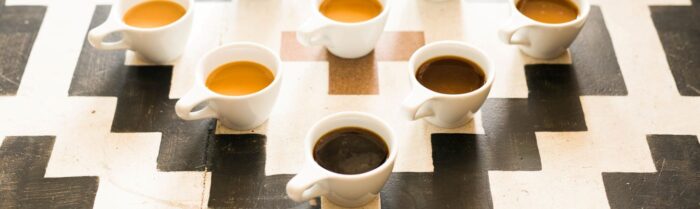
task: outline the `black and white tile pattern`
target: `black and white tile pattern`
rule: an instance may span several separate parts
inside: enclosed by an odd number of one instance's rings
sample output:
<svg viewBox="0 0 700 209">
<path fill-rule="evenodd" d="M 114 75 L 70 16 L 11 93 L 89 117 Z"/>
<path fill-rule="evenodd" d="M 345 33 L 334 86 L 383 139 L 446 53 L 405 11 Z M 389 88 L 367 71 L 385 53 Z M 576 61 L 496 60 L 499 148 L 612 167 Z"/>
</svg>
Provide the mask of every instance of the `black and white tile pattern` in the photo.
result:
<svg viewBox="0 0 700 209">
<path fill-rule="evenodd" d="M 283 49 L 282 33 L 294 30 L 308 16 L 310 9 L 303 1 L 228 1 L 197 1 L 194 29 L 185 54 L 173 63 L 156 66 L 138 59 L 129 51 L 97 51 L 84 40 L 87 31 L 104 21 L 110 9 L 109 2 L 100 0 L 61 2 L 46 0 L 0 0 L 0 163 L 0 208 L 339 208 L 321 197 L 308 203 L 295 203 L 286 197 L 284 185 L 303 166 L 303 137 L 311 125 L 323 116 L 341 111 L 362 111 L 372 113 L 389 122 L 402 140 L 394 172 L 378 199 L 364 208 L 697 208 L 700 204 L 699 146 L 700 120 L 698 36 L 700 4 L 697 0 L 591 1 L 595 3 L 585 27 L 567 55 L 551 60 L 537 60 L 524 56 L 514 47 L 501 44 L 494 35 L 509 14 L 505 1 L 450 1 L 438 3 L 422 0 L 395 2 L 387 31 L 422 31 L 426 43 L 444 39 L 461 40 L 483 49 L 498 65 L 497 79 L 489 99 L 472 123 L 457 129 L 440 129 L 421 121 L 405 121 L 396 108 L 410 90 L 406 60 L 376 60 L 377 95 L 329 95 L 329 61 L 288 61 L 283 64 L 286 74 L 279 101 L 268 122 L 251 131 L 232 131 L 217 125 L 216 120 L 182 121 L 173 113 L 174 102 L 192 86 L 192 73 L 199 57 L 213 47 L 235 41 L 254 41 L 275 49 Z"/>
</svg>

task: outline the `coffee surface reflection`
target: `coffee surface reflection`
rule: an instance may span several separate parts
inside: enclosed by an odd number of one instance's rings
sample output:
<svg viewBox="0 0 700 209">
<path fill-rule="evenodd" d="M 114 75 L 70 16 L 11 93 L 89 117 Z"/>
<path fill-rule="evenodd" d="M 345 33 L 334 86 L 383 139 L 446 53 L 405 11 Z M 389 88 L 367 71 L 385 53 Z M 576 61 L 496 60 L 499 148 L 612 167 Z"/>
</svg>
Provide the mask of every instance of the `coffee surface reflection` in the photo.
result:
<svg viewBox="0 0 700 209">
<path fill-rule="evenodd" d="M 432 58 L 421 64 L 416 73 L 416 78 L 420 84 L 433 91 L 445 94 L 464 94 L 476 90 L 485 84 L 485 77 L 484 72 L 479 65 L 470 60 L 461 57 L 453 56 L 441 56 L 439 57 Z"/>
<path fill-rule="evenodd" d="M 349 23 L 366 21 L 371 19 L 377 16 L 382 12 L 383 8 L 381 3 L 377 0 L 325 0 L 320 6 L 319 11 L 327 17 L 334 20 L 342 22 L 347 22 Z"/>
<path fill-rule="evenodd" d="M 356 127 L 343 127 L 329 132 L 323 135 L 316 143 L 313 150 L 314 159 L 321 167 L 334 172 L 342 174 L 358 174 L 370 171 L 382 165 L 386 160 L 389 153 L 388 147 L 385 141 L 377 134 L 367 129 Z"/>
<path fill-rule="evenodd" d="M 164 26 L 174 22 L 181 18 L 186 13 L 186 9 L 178 3 L 167 0 L 154 0 L 148 1 L 136 5 L 129 9 L 123 16 L 123 21 L 128 25 L 143 28 L 152 28 Z"/>
<path fill-rule="evenodd" d="M 517 9 L 526 16 L 537 21 L 545 23 L 552 23 L 552 24 L 569 22 L 576 19 L 579 14 L 579 10 L 575 4 L 569 0 L 519 0 L 516 5 Z"/>
<path fill-rule="evenodd" d="M 206 86 L 211 90 L 217 93 L 230 96 L 238 96 L 250 94 L 260 91 L 272 83 L 274 79 L 274 75 L 268 68 L 261 64 L 255 62 L 245 61 L 235 61 L 217 67 L 208 77 L 206 81 Z"/>
</svg>

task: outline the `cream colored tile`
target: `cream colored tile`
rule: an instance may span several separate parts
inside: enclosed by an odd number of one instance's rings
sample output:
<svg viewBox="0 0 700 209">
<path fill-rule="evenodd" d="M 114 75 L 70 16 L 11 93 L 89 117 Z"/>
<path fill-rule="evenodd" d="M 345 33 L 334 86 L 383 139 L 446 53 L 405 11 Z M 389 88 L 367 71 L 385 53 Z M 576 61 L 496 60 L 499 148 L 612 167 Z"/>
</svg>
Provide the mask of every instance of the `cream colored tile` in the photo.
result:
<svg viewBox="0 0 700 209">
<path fill-rule="evenodd" d="M 531 209 L 554 208 L 585 209 L 591 208 L 602 209 L 610 208 L 609 206 L 601 174 L 597 172 L 522 172 L 497 171 L 489 171 L 489 177 L 491 193 L 495 209 L 510 208 Z"/>
<path fill-rule="evenodd" d="M 23 75 L 22 81 L 17 92 L 18 96 L 54 96 L 67 95 L 68 91 L 75 67 L 83 45 L 85 35 L 94 11 L 95 6 L 89 3 L 77 1 L 59 2 L 53 0 L 46 11 L 42 25 L 36 38 Z"/>
</svg>

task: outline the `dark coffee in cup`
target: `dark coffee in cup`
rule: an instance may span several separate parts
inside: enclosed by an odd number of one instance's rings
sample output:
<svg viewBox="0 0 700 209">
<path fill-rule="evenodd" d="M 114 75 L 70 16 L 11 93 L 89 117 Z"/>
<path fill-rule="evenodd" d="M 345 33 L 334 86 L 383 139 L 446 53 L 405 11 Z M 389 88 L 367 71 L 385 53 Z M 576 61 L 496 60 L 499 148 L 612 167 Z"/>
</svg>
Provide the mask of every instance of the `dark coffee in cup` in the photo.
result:
<svg viewBox="0 0 700 209">
<path fill-rule="evenodd" d="M 314 146 L 313 153 L 314 160 L 322 167 L 333 172 L 343 174 L 358 174 L 370 171 L 378 167 L 384 163 L 388 157 L 389 151 L 387 144 L 379 135 L 367 129 L 356 127 L 343 127 L 329 132 L 320 137 Z"/>
<path fill-rule="evenodd" d="M 416 73 L 416 78 L 420 84 L 433 91 L 445 94 L 464 94 L 476 90 L 485 84 L 485 76 L 484 72 L 479 65 L 468 59 L 456 56 L 441 56 L 432 58 L 421 64 Z"/>
</svg>

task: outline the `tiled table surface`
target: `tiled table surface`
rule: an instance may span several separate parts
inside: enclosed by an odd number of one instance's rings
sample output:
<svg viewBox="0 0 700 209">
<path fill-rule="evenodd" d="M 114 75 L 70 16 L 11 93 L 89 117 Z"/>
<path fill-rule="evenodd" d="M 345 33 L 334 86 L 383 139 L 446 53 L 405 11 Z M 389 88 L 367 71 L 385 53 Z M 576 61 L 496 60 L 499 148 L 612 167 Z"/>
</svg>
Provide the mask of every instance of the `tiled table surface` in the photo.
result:
<svg viewBox="0 0 700 209">
<path fill-rule="evenodd" d="M 313 123 L 327 114 L 350 110 L 370 112 L 388 121 L 402 140 L 396 167 L 380 198 L 364 208 L 700 208 L 700 0 L 594 0 L 590 19 L 568 54 L 553 60 L 535 60 L 496 40 L 496 31 L 509 15 L 506 0 L 455 0 L 439 3 L 422 0 L 395 0 L 385 33 L 373 54 L 357 60 L 340 60 L 321 49 L 300 47 L 293 32 L 310 13 L 310 8 L 304 0 L 265 0 L 197 1 L 192 35 L 182 58 L 171 64 L 156 66 L 136 59 L 129 51 L 97 51 L 84 41 L 87 30 L 103 22 L 110 8 L 108 1 L 0 0 L 0 208 L 338 208 L 321 198 L 308 203 L 296 203 L 287 199 L 283 186 L 302 165 L 302 137 Z M 191 87 L 193 66 L 200 56 L 213 47 L 235 41 L 256 41 L 280 52 L 286 72 L 280 98 L 268 122 L 255 130 L 238 132 L 219 127 L 214 120 L 184 122 L 174 114 L 173 104 Z M 459 129 L 438 129 L 422 121 L 410 122 L 399 116 L 398 105 L 410 90 L 406 60 L 417 47 L 437 40 L 460 40 L 481 48 L 497 63 L 497 79 L 488 100 L 473 122 Z"/>
</svg>

